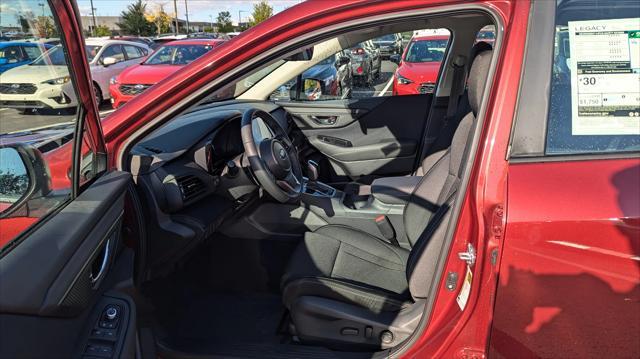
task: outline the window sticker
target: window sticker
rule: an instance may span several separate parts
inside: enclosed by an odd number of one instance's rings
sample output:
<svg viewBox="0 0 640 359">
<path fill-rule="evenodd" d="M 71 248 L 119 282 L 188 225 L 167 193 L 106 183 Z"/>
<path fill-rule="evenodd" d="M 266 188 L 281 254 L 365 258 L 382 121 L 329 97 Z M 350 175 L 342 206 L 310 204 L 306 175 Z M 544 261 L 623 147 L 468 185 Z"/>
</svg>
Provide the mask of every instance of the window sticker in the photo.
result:
<svg viewBox="0 0 640 359">
<path fill-rule="evenodd" d="M 571 60 L 572 122 L 572 135 L 640 135 L 640 18 L 630 18 L 628 19 L 576 21 L 568 22 Z"/>
</svg>

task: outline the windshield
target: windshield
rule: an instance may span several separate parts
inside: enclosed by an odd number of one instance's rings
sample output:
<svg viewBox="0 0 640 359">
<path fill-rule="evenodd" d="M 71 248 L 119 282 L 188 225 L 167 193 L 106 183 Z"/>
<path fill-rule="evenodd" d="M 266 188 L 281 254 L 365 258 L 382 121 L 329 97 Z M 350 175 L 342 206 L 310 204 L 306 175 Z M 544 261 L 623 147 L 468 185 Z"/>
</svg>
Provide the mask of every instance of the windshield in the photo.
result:
<svg viewBox="0 0 640 359">
<path fill-rule="evenodd" d="M 185 65 L 195 60 L 213 48 L 211 45 L 165 45 L 152 54 L 151 57 L 143 64 L 150 65 Z"/>
<path fill-rule="evenodd" d="M 85 51 L 87 56 L 88 62 L 92 62 L 93 60 L 97 55 L 101 48 L 101 46 L 89 45 L 85 45 Z"/>
<path fill-rule="evenodd" d="M 376 39 L 376 41 L 395 41 L 395 39 L 396 39 L 394 34 L 388 34 L 390 35 L 385 35 Z"/>
<path fill-rule="evenodd" d="M 417 40 L 411 42 L 405 56 L 404 60 L 409 63 L 432 62 L 441 62 L 449 40 L 442 40 Z"/>
<path fill-rule="evenodd" d="M 41 55 L 29 65 L 42 66 L 66 66 L 66 60 L 61 45 L 57 45 Z M 101 47 L 99 46 L 86 45 L 85 49 L 89 63 L 93 60 L 99 51 Z"/>
</svg>

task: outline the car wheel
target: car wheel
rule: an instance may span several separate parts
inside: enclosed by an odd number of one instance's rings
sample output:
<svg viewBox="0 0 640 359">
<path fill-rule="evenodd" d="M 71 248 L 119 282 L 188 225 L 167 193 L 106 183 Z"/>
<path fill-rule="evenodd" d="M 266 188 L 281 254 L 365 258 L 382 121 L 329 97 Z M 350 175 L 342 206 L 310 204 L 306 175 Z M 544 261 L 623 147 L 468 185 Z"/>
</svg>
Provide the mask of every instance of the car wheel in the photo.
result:
<svg viewBox="0 0 640 359">
<path fill-rule="evenodd" d="M 98 107 L 100 106 L 103 101 L 103 98 L 102 93 L 99 87 L 94 83 L 93 88 L 94 86 L 94 94 Z"/>
<path fill-rule="evenodd" d="M 366 86 L 372 86 L 374 81 L 373 74 L 373 68 L 372 63 L 369 67 L 369 70 L 367 74 L 366 81 Z"/>
</svg>

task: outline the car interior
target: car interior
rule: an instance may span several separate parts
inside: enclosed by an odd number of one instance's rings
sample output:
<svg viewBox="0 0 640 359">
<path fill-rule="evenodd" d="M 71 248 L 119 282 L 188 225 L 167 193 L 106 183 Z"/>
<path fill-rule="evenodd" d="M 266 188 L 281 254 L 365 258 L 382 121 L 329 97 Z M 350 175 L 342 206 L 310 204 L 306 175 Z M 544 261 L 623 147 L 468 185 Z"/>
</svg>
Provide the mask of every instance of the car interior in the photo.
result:
<svg viewBox="0 0 640 359">
<path fill-rule="evenodd" d="M 139 357 L 183 358 L 188 357 L 385 357 L 411 343 L 425 328 L 430 314 L 426 309 L 440 280 L 439 263 L 446 259 L 475 146 L 482 122 L 482 113 L 501 37 L 499 30 L 494 45 L 477 41 L 477 33 L 487 25 L 497 25 L 494 17 L 487 12 L 472 9 L 443 13 L 416 14 L 365 21 L 293 41 L 296 45 L 277 56 L 264 56 L 255 67 L 199 98 L 180 114 L 149 125 L 132 140 L 122 159 L 122 170 L 132 173 L 132 186 L 118 174 L 102 176 L 94 184 L 104 193 L 115 192 L 112 208 L 96 200 L 95 213 L 105 213 L 93 225 L 107 236 L 90 235 L 90 241 L 62 242 L 48 240 L 42 235 L 14 248 L 5 258 L 5 291 L 23 287 L 33 264 L 18 259 L 36 243 L 60 252 L 62 248 L 85 258 L 104 258 L 82 268 L 83 260 L 43 259 L 40 265 L 55 268 L 45 272 L 71 279 L 65 285 L 42 289 L 36 285 L 23 296 L 0 299 L 0 309 L 24 314 L 38 307 L 38 315 L 57 316 L 74 312 L 92 298 L 91 288 L 110 288 L 96 303 L 97 313 L 83 314 L 91 329 L 79 337 L 84 355 L 110 350 L 108 355 L 132 347 Z M 308 90 L 306 82 L 324 91 L 324 83 L 303 80 L 301 74 L 314 65 L 361 42 L 390 34 L 409 33 L 423 29 L 448 29 L 451 35 L 434 93 L 414 95 L 308 99 L 300 95 Z M 82 205 L 73 203 L 45 225 L 62 230 L 82 224 L 76 214 L 89 215 L 93 192 L 85 192 Z M 38 326 L 41 348 L 54 347 L 67 327 L 77 324 L 52 319 Z M 282 85 L 293 81 L 289 99 L 271 97 Z M 94 337 L 116 335 L 114 347 L 101 347 Z M 16 346 L 1 352 L 8 355 L 40 349 Z M 5 320 L 24 324 L 25 317 L 18 314 Z M 73 272 L 91 279 L 84 285 Z M 134 195 L 125 195 L 123 182 Z M 124 205 L 124 214 L 113 209 Z M 130 281 L 128 267 L 135 268 Z"/>
<path fill-rule="evenodd" d="M 436 277 L 436 263 L 443 247 L 452 206 L 460 187 L 464 165 L 468 164 L 472 140 L 492 57 L 491 45 L 475 41 L 477 32 L 492 21 L 485 13 L 466 13 L 386 24 L 349 31 L 318 42 L 298 56 L 276 60 L 199 103 L 152 131 L 133 146 L 127 159 L 144 209 L 145 261 L 138 261 L 140 289 L 136 300 L 140 324 L 156 342 L 163 356 L 182 356 L 186 353 L 250 356 L 364 355 L 396 346 L 409 339 L 423 318 L 429 289 Z M 386 34 L 422 29 L 426 27 L 449 29 L 453 35 L 436 94 L 319 101 L 289 100 L 269 101 L 271 93 L 306 69 L 359 42 Z M 453 59 L 463 60 L 463 86 L 454 85 Z M 449 101 L 448 92 L 458 91 L 459 101 Z"/>
</svg>

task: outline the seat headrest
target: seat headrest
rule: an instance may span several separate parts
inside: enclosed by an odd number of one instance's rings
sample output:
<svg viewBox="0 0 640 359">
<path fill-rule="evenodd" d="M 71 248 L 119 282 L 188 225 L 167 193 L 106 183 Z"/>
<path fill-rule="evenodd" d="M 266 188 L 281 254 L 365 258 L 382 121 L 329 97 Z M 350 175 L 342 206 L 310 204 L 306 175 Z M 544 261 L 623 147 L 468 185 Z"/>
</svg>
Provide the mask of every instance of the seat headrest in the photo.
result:
<svg viewBox="0 0 640 359">
<path fill-rule="evenodd" d="M 472 55 L 473 61 L 470 70 L 467 82 L 469 104 L 475 116 L 477 114 L 483 94 L 483 92 L 487 79 L 493 51 L 490 44 L 484 42 L 478 42 L 472 50 Z"/>
</svg>

